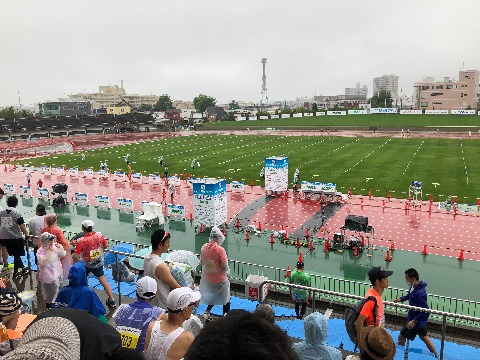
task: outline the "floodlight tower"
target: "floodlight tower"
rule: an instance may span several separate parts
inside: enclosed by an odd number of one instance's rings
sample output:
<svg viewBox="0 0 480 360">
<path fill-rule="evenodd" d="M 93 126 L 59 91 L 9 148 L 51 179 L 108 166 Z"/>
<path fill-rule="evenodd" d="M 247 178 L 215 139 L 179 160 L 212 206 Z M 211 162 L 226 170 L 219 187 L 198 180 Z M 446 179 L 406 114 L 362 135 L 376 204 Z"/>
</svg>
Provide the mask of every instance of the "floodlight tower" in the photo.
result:
<svg viewBox="0 0 480 360">
<path fill-rule="evenodd" d="M 265 106 L 268 102 L 267 90 L 266 83 L 266 76 L 265 67 L 267 62 L 267 58 L 263 58 L 262 57 L 261 62 L 263 66 L 262 86 L 262 90 L 261 93 L 262 97 L 261 101 L 261 105 Z"/>
</svg>

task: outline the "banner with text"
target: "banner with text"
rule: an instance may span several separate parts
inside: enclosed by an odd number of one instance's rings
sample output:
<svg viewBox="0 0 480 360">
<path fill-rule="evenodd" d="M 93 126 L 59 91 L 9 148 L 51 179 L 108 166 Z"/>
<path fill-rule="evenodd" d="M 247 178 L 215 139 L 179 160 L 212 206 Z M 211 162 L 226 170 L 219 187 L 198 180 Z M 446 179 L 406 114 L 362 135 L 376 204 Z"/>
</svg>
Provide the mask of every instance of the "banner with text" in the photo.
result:
<svg viewBox="0 0 480 360">
<path fill-rule="evenodd" d="M 22 186 L 21 184 L 20 189 L 20 193 L 21 195 L 32 196 L 32 191 L 31 187 L 27 186 Z"/>
<path fill-rule="evenodd" d="M 474 115 L 476 114 L 476 110 L 451 110 L 451 114 L 462 115 Z"/>
<path fill-rule="evenodd" d="M 89 168 L 90 169 L 84 169 L 83 172 L 83 176 L 86 178 L 92 178 L 94 177 L 94 173 L 93 169 Z"/>
<path fill-rule="evenodd" d="M 345 111 L 327 111 L 327 115 L 338 115 L 336 116 L 341 115 L 345 115 L 348 113 Z"/>
<path fill-rule="evenodd" d="M 400 110 L 400 114 L 414 114 L 418 115 L 422 114 L 422 110 L 406 109 L 402 110 Z"/>
<path fill-rule="evenodd" d="M 72 177 L 78 177 L 78 168 L 69 168 L 68 173 L 69 171 L 69 176 Z"/>
<path fill-rule="evenodd" d="M 38 193 L 38 197 L 41 198 L 49 198 L 49 190 L 45 188 L 39 188 L 41 187 L 37 188 Z"/>
<path fill-rule="evenodd" d="M 121 171 L 114 171 L 114 180 L 117 181 L 126 181 L 126 177 L 125 172 Z"/>
<path fill-rule="evenodd" d="M 84 193 L 77 193 L 77 191 L 74 195 L 74 201 L 78 204 L 88 204 L 88 194 Z"/>
<path fill-rule="evenodd" d="M 243 192 L 245 191 L 244 187 L 244 183 L 242 182 L 235 181 L 231 181 L 230 184 L 230 188 L 231 192 Z"/>
<path fill-rule="evenodd" d="M 167 216 L 174 216 L 185 217 L 185 207 L 181 205 L 167 204 Z"/>
<path fill-rule="evenodd" d="M 367 114 L 367 110 L 365 109 L 350 109 L 352 110 L 348 110 L 348 115 L 362 115 Z"/>
<path fill-rule="evenodd" d="M 160 184 L 161 182 L 161 176 L 159 175 L 153 174 L 149 174 L 149 184 Z"/>
<path fill-rule="evenodd" d="M 95 196 L 95 205 L 98 206 L 110 208 L 110 200 L 108 196 L 96 195 Z"/>
<path fill-rule="evenodd" d="M 118 204 L 118 208 L 121 209 L 128 210 L 132 210 L 133 212 L 133 201 L 130 199 L 122 198 L 118 198 L 117 200 Z"/>
<path fill-rule="evenodd" d="M 312 182 L 302 181 L 301 184 L 301 191 L 304 192 L 318 192 L 331 194 L 335 194 L 336 192 L 336 184 L 330 183 Z"/>
<path fill-rule="evenodd" d="M 4 184 L 4 193 L 7 194 L 15 194 L 15 186 L 12 184 Z"/>
<path fill-rule="evenodd" d="M 65 168 L 63 167 L 56 167 L 56 175 L 58 176 L 62 176 L 66 174 L 65 172 Z"/>
<path fill-rule="evenodd" d="M 425 110 L 425 114 L 440 114 L 445 115 L 449 114 L 449 111 L 447 110 Z"/>
<path fill-rule="evenodd" d="M 397 108 L 371 108 L 370 111 L 371 114 L 382 114 L 380 113 L 387 114 L 396 114 L 398 110 Z"/>
<path fill-rule="evenodd" d="M 140 173 L 135 173 L 131 175 L 132 179 L 132 182 L 135 183 L 141 183 L 142 181 L 142 174 Z"/>
</svg>

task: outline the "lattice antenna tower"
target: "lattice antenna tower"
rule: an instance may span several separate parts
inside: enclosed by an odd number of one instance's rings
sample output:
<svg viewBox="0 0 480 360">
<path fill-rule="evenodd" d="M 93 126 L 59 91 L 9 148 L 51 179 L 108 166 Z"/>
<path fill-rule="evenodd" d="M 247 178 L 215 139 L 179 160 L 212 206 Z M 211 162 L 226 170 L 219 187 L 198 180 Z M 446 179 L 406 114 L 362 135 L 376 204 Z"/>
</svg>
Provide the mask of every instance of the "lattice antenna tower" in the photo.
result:
<svg viewBox="0 0 480 360">
<path fill-rule="evenodd" d="M 266 74 L 265 67 L 266 69 L 267 58 L 263 58 L 262 57 L 261 62 L 263 66 L 262 84 L 262 88 L 261 95 L 262 95 L 261 102 L 262 105 L 267 105 L 268 101 L 267 89 L 266 84 Z"/>
</svg>

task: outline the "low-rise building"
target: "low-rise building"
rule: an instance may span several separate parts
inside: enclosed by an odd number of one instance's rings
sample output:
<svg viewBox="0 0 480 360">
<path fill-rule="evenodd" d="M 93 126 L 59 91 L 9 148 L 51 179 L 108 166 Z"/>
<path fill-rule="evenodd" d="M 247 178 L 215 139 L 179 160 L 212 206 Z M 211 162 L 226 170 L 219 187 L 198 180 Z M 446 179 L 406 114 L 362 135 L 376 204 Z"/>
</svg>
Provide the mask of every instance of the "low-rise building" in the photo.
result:
<svg viewBox="0 0 480 360">
<path fill-rule="evenodd" d="M 40 116 L 68 116 L 91 115 L 92 113 L 92 104 L 88 101 L 73 101 L 67 102 L 58 101 L 54 102 L 46 102 L 38 104 L 38 112 Z"/>
<path fill-rule="evenodd" d="M 119 103 L 114 106 L 110 106 L 106 108 L 107 110 L 107 114 L 110 115 L 122 115 L 126 114 L 131 113 L 132 109 L 132 108 L 129 103 L 122 99 Z"/>
</svg>

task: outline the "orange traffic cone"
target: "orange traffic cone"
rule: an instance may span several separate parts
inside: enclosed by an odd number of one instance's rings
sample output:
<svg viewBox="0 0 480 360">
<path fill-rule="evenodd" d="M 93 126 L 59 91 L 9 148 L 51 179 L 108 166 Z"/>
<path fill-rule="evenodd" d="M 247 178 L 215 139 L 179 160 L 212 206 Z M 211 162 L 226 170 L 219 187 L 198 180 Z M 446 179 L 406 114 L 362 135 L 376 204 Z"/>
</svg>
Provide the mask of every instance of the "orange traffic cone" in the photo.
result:
<svg viewBox="0 0 480 360">
<path fill-rule="evenodd" d="M 238 228 L 242 227 L 241 226 L 240 221 L 237 217 L 236 225 L 234 225 Z"/>
<path fill-rule="evenodd" d="M 283 224 L 282 223 L 281 228 L 282 231 L 286 229 L 285 228 Z"/>
<path fill-rule="evenodd" d="M 194 213 L 190 213 L 189 218 L 191 222 L 194 218 L 193 215 L 193 214 Z"/>
<path fill-rule="evenodd" d="M 262 231 L 262 226 L 260 221 L 258 224 L 258 230 L 261 231 Z"/>
<path fill-rule="evenodd" d="M 311 238 L 309 245 L 309 250 L 311 251 L 315 250 L 315 247 L 313 245 L 313 241 Z"/>
<path fill-rule="evenodd" d="M 422 250 L 422 255 L 428 255 L 427 250 L 427 245 L 424 245 L 423 252 Z"/>
<path fill-rule="evenodd" d="M 458 260 L 463 261 L 464 259 L 464 250 L 462 250 L 464 249 L 460 250 L 460 254 L 459 255 Z"/>
<path fill-rule="evenodd" d="M 304 261 L 303 260 L 303 256 L 302 252 L 300 252 L 298 260 L 298 263 L 303 263 Z"/>
<path fill-rule="evenodd" d="M 286 239 L 288 239 L 289 238 L 288 231 L 286 231 L 284 237 Z"/>
<path fill-rule="evenodd" d="M 270 238 L 269 243 L 273 245 L 275 242 L 273 232 L 270 236 Z"/>
<path fill-rule="evenodd" d="M 296 247 L 299 248 L 301 247 L 300 240 L 301 239 L 297 238 L 296 243 Z"/>
<path fill-rule="evenodd" d="M 330 243 L 328 239 L 327 239 L 324 246 L 324 252 L 328 252 L 330 247 Z"/>
<path fill-rule="evenodd" d="M 202 224 L 200 224 L 199 232 L 202 233 L 204 232 L 204 229 Z"/>
<path fill-rule="evenodd" d="M 287 278 L 291 276 L 291 269 L 289 264 L 287 267 L 287 269 L 285 277 Z"/>
<path fill-rule="evenodd" d="M 456 215 L 457 215 L 457 208 L 455 205 L 453 208 L 453 214 Z"/>
<path fill-rule="evenodd" d="M 387 249 L 385 261 L 388 262 L 390 262 L 392 259 L 390 253 L 391 252 Z"/>
<path fill-rule="evenodd" d="M 249 241 L 250 240 L 250 236 L 247 230 L 245 233 L 245 240 Z"/>
<path fill-rule="evenodd" d="M 393 251 L 395 250 L 395 246 L 393 241 L 392 241 L 390 246 L 390 250 Z"/>
<path fill-rule="evenodd" d="M 358 257 L 358 249 L 356 245 L 354 248 L 353 255 L 354 257 Z"/>
<path fill-rule="evenodd" d="M 310 237 L 309 233 L 309 229 L 307 227 L 306 229 L 305 238 L 309 239 L 308 238 Z"/>
</svg>

